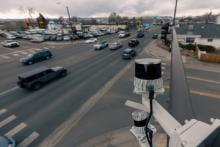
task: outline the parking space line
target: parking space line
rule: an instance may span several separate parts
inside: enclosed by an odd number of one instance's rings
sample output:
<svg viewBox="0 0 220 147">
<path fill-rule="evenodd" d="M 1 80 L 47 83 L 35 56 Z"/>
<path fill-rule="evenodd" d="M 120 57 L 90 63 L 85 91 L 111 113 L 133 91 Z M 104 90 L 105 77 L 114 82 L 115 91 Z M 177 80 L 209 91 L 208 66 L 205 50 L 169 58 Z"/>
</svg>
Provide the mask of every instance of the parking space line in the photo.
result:
<svg viewBox="0 0 220 147">
<path fill-rule="evenodd" d="M 0 115 L 5 114 L 3 113 L 7 112 L 7 109 L 1 109 L 0 111 Z"/>
<path fill-rule="evenodd" d="M 8 136 L 13 137 L 15 135 L 27 126 L 26 124 L 22 122 L 23 123 L 21 123 L 5 134 L 5 136 Z"/>
<path fill-rule="evenodd" d="M 190 76 L 187 76 L 188 79 L 196 80 L 210 83 L 216 84 L 220 84 L 220 82 L 206 79 L 199 78 Z"/>
<path fill-rule="evenodd" d="M 27 147 L 35 140 L 40 136 L 37 132 L 34 132 L 31 134 L 26 138 L 19 144 L 18 145 L 17 147 Z"/>
<path fill-rule="evenodd" d="M 16 116 L 14 115 L 12 115 L 8 117 L 7 118 L 0 122 L 0 128 L 1 128 L 11 122 L 15 119 L 16 119 Z"/>
</svg>

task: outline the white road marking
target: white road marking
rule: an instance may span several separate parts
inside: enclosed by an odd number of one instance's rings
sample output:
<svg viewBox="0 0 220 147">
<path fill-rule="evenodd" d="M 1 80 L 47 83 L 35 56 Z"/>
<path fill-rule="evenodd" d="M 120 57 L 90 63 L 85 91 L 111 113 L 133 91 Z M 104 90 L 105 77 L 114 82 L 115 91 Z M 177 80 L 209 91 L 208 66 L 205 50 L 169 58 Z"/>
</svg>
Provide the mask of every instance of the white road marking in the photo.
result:
<svg viewBox="0 0 220 147">
<path fill-rule="evenodd" d="M 46 138 L 44 140 L 39 146 L 40 147 L 54 147 L 67 133 L 76 126 L 79 122 L 90 110 L 112 87 L 124 74 L 132 66 L 133 62 L 131 62 L 123 68 L 120 72 L 111 79 L 95 94 L 91 97 L 74 113 L 69 117 L 67 121 L 64 122 L 59 126 Z"/>
<path fill-rule="evenodd" d="M 5 136 L 8 136 L 13 137 L 15 135 L 27 126 L 26 124 L 22 122 L 23 123 L 21 123 L 5 134 Z"/>
<path fill-rule="evenodd" d="M 15 55 L 15 53 L 11 55 L 14 55 L 12 56 L 19 57 L 20 55 L 16 53 Z"/>
<path fill-rule="evenodd" d="M 14 115 L 12 115 L 8 117 L 7 118 L 0 122 L 0 128 L 1 128 L 11 122 L 15 119 L 16 119 L 16 116 Z"/>
<path fill-rule="evenodd" d="M 20 87 L 16 86 L 12 88 L 7 90 L 0 93 L 0 97 L 1 96 L 8 93 L 13 91 L 19 88 Z"/>
<path fill-rule="evenodd" d="M 24 55 L 28 54 L 28 53 L 24 51 L 22 51 L 18 52 Z"/>
<path fill-rule="evenodd" d="M 1 109 L 0 111 L 0 115 L 5 114 L 3 113 L 7 112 L 7 109 Z"/>
<path fill-rule="evenodd" d="M 36 48 L 32 50 L 39 51 L 43 49 L 41 49 Z M 43 48 L 46 49 L 48 48 Z"/>
<path fill-rule="evenodd" d="M 34 132 L 31 134 L 26 138 L 19 144 L 18 143 L 17 147 L 27 147 L 35 140 L 40 136 L 37 132 Z"/>
<path fill-rule="evenodd" d="M 220 84 L 220 82 L 219 81 L 215 81 L 206 79 L 199 78 L 190 76 L 187 76 L 188 79 L 196 80 L 210 83 L 216 84 Z"/>
<path fill-rule="evenodd" d="M 162 66 L 162 70 L 165 70 L 166 68 Z"/>
<path fill-rule="evenodd" d="M 1 57 L 5 59 L 10 59 L 10 57 L 5 55 L 1 55 L 0 57 Z"/>
<path fill-rule="evenodd" d="M 167 64 L 163 62 L 162 64 L 163 66 L 167 65 Z"/>
</svg>

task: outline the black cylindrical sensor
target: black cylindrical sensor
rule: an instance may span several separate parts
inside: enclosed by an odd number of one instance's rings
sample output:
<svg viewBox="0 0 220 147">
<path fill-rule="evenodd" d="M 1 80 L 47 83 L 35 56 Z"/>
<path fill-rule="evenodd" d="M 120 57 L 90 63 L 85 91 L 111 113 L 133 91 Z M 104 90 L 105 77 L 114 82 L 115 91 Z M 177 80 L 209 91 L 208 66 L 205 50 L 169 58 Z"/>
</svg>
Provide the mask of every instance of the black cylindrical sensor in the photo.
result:
<svg viewBox="0 0 220 147">
<path fill-rule="evenodd" d="M 153 80 L 160 79 L 161 77 L 161 60 L 159 59 L 153 59 L 147 58 L 149 59 L 137 59 L 135 62 L 135 77 L 139 79 L 146 80 Z"/>
</svg>

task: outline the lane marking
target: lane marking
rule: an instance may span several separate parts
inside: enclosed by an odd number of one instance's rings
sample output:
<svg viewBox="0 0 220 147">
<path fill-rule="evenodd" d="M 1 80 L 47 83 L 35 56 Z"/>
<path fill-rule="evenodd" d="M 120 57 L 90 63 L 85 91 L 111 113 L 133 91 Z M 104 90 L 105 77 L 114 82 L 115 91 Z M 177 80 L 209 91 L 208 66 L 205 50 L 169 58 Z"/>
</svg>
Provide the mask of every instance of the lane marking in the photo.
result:
<svg viewBox="0 0 220 147">
<path fill-rule="evenodd" d="M 21 123 L 5 134 L 5 136 L 8 136 L 13 137 L 15 135 L 27 126 L 26 124 L 22 122 L 23 123 Z"/>
<path fill-rule="evenodd" d="M 163 70 L 167 69 L 163 66 L 162 65 L 162 70 Z"/>
<path fill-rule="evenodd" d="M 220 99 L 220 95 L 209 93 L 208 92 L 204 92 L 196 90 L 190 90 L 191 95 L 192 94 L 204 96 L 216 99 Z M 167 85 L 165 85 L 164 88 L 169 89 L 169 86 Z"/>
<path fill-rule="evenodd" d="M 189 79 L 196 80 L 210 83 L 219 84 L 220 84 L 220 82 L 206 79 L 200 78 L 189 76 L 186 77 Z"/>
<path fill-rule="evenodd" d="M 2 58 L 6 59 L 10 59 L 10 57 L 5 55 L 1 55 Z"/>
<path fill-rule="evenodd" d="M 18 52 L 24 55 L 27 55 L 28 53 L 24 51 L 23 51 Z"/>
<path fill-rule="evenodd" d="M 16 119 L 16 116 L 14 115 L 12 115 L 8 117 L 7 118 L 0 122 L 0 128 L 1 128 L 11 122 L 15 119 Z"/>
<path fill-rule="evenodd" d="M 125 66 L 122 70 L 111 79 L 94 95 L 88 99 L 87 100 L 84 104 L 82 104 L 80 108 L 68 118 L 69 119 L 65 121 L 60 125 L 46 138 L 44 140 L 39 146 L 40 147 L 52 147 L 56 146 L 65 135 L 75 127 L 78 123 L 90 110 L 112 87 L 124 74 L 127 70 L 129 70 L 132 65 L 135 62 L 130 62 L 129 64 Z"/>
<path fill-rule="evenodd" d="M 12 88 L 7 90 L 0 93 L 0 97 L 1 96 L 8 93 L 13 91 L 19 88 L 20 87 L 16 86 Z"/>
<path fill-rule="evenodd" d="M 12 56 L 19 57 L 20 55 L 16 53 L 15 55 L 15 53 L 11 55 L 14 55 Z"/>
<path fill-rule="evenodd" d="M 7 112 L 7 109 L 1 109 L 0 111 L 0 115 L 5 114 L 3 113 Z"/>
<path fill-rule="evenodd" d="M 31 134 L 20 143 L 16 146 L 18 147 L 27 147 L 35 140 L 40 136 L 37 132 L 34 132 Z"/>
</svg>

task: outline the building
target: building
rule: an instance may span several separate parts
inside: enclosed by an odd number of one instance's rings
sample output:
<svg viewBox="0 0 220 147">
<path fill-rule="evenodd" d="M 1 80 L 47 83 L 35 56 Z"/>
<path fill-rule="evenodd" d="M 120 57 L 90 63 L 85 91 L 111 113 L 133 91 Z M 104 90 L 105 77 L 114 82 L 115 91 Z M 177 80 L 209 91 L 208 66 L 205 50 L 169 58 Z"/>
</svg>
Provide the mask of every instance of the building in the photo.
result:
<svg viewBox="0 0 220 147">
<path fill-rule="evenodd" d="M 193 24 L 185 24 L 179 25 L 177 29 L 176 28 L 177 33 L 177 37 L 178 41 L 184 42 L 187 43 L 193 43 L 205 45 L 210 45 L 216 47 L 216 49 L 220 49 L 220 26 L 219 24 L 209 23 L 197 24 L 199 23 L 195 23 Z"/>
</svg>

